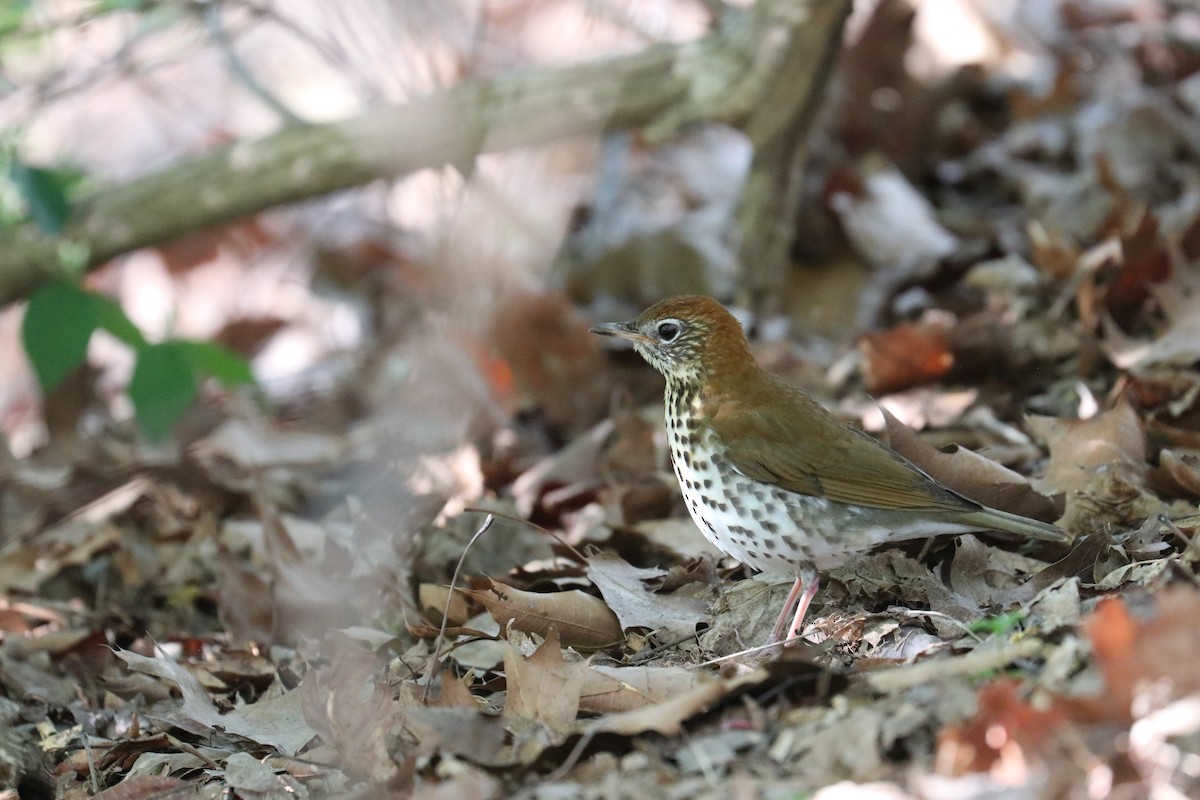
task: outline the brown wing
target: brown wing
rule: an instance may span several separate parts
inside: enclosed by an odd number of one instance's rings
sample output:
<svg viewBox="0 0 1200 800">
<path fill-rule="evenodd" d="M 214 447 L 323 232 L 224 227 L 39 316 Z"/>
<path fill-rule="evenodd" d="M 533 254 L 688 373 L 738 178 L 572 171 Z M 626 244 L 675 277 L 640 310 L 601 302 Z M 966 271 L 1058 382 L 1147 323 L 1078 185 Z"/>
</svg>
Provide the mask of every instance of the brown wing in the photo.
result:
<svg viewBox="0 0 1200 800">
<path fill-rule="evenodd" d="M 746 476 L 796 492 L 876 508 L 933 509 L 951 511 L 978 510 L 979 506 L 941 485 L 908 461 L 869 436 L 840 422 L 820 405 L 790 385 L 763 372 L 760 386 L 739 388 L 739 400 L 718 401 L 708 420 L 714 432 L 722 441 L 734 466 Z M 770 403 L 758 401 L 769 396 Z"/>
</svg>

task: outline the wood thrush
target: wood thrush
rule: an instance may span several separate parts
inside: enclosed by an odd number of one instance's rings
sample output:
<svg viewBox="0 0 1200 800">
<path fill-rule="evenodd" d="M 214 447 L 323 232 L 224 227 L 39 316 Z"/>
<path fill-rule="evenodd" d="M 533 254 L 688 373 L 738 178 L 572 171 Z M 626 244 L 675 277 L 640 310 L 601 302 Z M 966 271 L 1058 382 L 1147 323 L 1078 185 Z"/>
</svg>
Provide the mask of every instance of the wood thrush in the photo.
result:
<svg viewBox="0 0 1200 800">
<path fill-rule="evenodd" d="M 840 421 L 803 392 L 757 366 L 739 322 L 715 300 L 701 296 L 679 296 L 655 304 L 630 322 L 593 325 L 591 332 L 630 340 L 639 354 L 666 377 L 665 414 L 673 466 L 691 516 L 704 535 L 723 552 L 760 571 L 793 575 L 797 578 L 771 635 L 777 642 L 795 606 L 786 639 L 795 638 L 819 584 L 819 574 L 877 546 L 901 540 L 981 530 L 997 530 L 1049 541 L 1066 542 L 1068 537 L 1055 526 L 982 506 L 947 488 L 900 455 L 868 435 Z"/>
</svg>

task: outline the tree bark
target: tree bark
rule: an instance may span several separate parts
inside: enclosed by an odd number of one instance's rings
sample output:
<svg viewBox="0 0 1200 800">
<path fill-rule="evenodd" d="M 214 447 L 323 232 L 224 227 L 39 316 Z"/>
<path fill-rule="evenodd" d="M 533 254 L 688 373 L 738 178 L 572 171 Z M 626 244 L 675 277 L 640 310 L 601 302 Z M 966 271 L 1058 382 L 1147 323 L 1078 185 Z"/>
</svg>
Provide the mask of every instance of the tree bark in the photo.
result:
<svg viewBox="0 0 1200 800">
<path fill-rule="evenodd" d="M 809 135 L 839 50 L 842 27 L 851 10 L 852 2 L 827 2 L 814 12 L 813 32 L 824 31 L 825 39 L 796 39 L 766 91 L 766 99 L 759 110 L 746 121 L 745 130 L 754 145 L 754 155 L 738 212 L 739 249 L 738 304 L 759 312 L 779 312 L 781 304 L 801 197 L 803 168 Z"/>
<path fill-rule="evenodd" d="M 655 46 L 633 55 L 564 68 L 534 70 L 490 79 L 474 79 L 408 103 L 385 106 L 337 123 L 290 126 L 259 140 L 224 146 L 121 185 L 99 188 L 77 202 L 60 236 L 47 235 L 28 222 L 0 232 L 0 305 L 24 298 L 43 282 L 99 265 L 118 255 L 266 209 L 434 166 L 469 165 L 478 154 L 544 143 L 571 136 L 642 126 L 648 139 L 664 140 L 688 125 L 712 120 L 745 128 L 752 137 L 772 142 L 791 118 L 786 108 L 811 108 L 826 76 L 808 72 L 812 54 L 824 54 L 839 37 L 849 0 L 761 0 L 750 11 L 730 11 L 716 32 L 694 43 Z"/>
</svg>

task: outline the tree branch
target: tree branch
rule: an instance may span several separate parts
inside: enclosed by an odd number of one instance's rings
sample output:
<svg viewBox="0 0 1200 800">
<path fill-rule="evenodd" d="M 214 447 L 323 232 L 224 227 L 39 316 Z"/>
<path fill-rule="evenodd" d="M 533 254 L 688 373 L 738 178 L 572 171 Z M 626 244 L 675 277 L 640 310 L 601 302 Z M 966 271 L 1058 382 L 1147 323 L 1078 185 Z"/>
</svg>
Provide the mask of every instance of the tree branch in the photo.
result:
<svg viewBox="0 0 1200 800">
<path fill-rule="evenodd" d="M 823 53 L 838 36 L 849 0 L 762 0 L 750 10 L 729 15 L 718 31 L 692 44 L 655 46 L 633 55 L 564 68 L 535 70 L 491 79 L 476 79 L 408 103 L 385 106 L 337 123 L 289 126 L 263 139 L 224 146 L 125 184 L 97 189 L 74 206 L 72 215 L 59 237 L 48 236 L 28 222 L 0 232 L 0 305 L 22 298 L 43 282 L 69 273 L 61 254 L 68 246 L 83 250 L 88 268 L 135 249 L 165 242 L 184 234 L 266 209 L 430 167 L 451 164 L 466 168 L 478 154 L 540 144 L 572 136 L 645 125 L 647 136 L 660 141 L 697 122 L 755 123 L 763 118 L 763 102 L 809 103 L 821 85 L 808 74 L 789 75 L 793 96 L 780 96 L 780 69 L 794 67 L 788 55 L 808 49 Z"/>
</svg>

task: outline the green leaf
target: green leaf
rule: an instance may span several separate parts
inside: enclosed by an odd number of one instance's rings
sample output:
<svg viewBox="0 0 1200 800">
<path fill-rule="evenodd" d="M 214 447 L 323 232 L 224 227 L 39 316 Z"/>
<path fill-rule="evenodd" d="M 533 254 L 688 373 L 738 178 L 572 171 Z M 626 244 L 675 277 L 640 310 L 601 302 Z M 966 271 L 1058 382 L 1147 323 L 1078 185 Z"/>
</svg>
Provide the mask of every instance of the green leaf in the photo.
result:
<svg viewBox="0 0 1200 800">
<path fill-rule="evenodd" d="M 142 10 L 147 4 L 147 0 L 100 0 L 97 5 L 96 9 L 98 13 L 127 11 L 135 11 Z"/>
<path fill-rule="evenodd" d="M 967 626 L 972 633 L 1004 633 L 1019 626 L 1025 616 L 1024 612 L 1019 609 L 1002 614 L 973 621 Z"/>
<path fill-rule="evenodd" d="M 20 191 L 28 206 L 28 213 L 38 227 L 48 234 L 55 235 L 59 233 L 70 214 L 69 189 L 79 178 L 75 173 L 39 168 L 14 160 L 10 166 L 10 178 Z"/>
<path fill-rule="evenodd" d="M 252 384 L 254 380 L 249 363 L 240 355 L 222 346 L 210 343 L 190 340 L 182 340 L 177 343 L 184 347 L 197 374 L 215 378 L 229 389 L 240 385 Z"/>
<path fill-rule="evenodd" d="M 128 388 L 128 393 L 133 403 L 138 424 L 147 437 L 153 440 L 162 440 L 194 401 L 197 394 L 197 382 L 187 347 L 179 341 L 167 341 L 162 343 L 147 345 L 139 350 L 137 361 Z"/>
<path fill-rule="evenodd" d="M 29 300 L 22 326 L 22 335 L 25 348 L 44 393 L 51 390 L 85 359 L 89 340 L 98 323 L 95 296 L 77 287 L 59 283 L 52 283 L 38 289 Z"/>
<path fill-rule="evenodd" d="M 30 0 L 0 0 L 0 38 L 20 28 L 31 5 Z"/>
<path fill-rule="evenodd" d="M 118 304 L 110 299 L 93 293 L 91 297 L 94 305 L 97 326 L 111 334 L 118 339 L 136 349 L 147 346 L 147 342 L 143 334 L 129 318 Z"/>
</svg>

